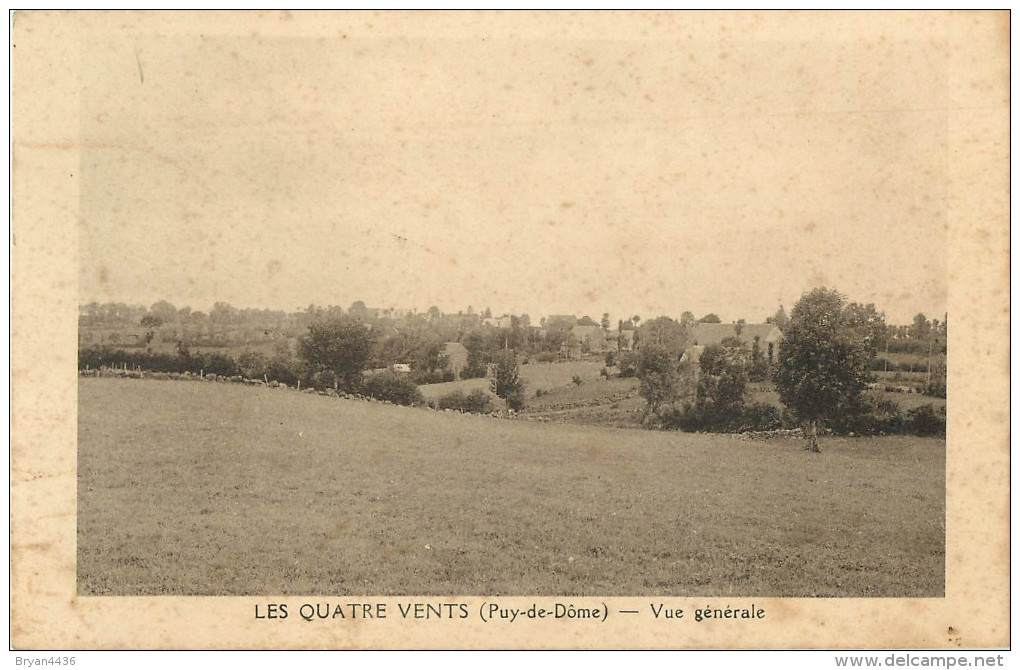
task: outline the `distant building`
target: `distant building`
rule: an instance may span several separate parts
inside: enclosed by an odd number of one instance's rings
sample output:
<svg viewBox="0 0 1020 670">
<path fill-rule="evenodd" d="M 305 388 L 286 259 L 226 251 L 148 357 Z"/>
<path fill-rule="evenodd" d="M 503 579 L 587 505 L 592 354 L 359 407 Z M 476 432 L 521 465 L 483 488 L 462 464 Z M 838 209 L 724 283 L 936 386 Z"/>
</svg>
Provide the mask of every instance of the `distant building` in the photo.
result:
<svg viewBox="0 0 1020 670">
<path fill-rule="evenodd" d="M 695 347 L 704 347 L 717 344 L 728 338 L 736 338 L 751 348 L 757 337 L 761 351 L 770 364 L 774 362 L 784 338 L 782 332 L 775 324 L 697 323 L 691 334 L 689 351 Z M 696 356 L 700 356 L 699 350 Z"/>
<path fill-rule="evenodd" d="M 546 330 L 571 330 L 577 323 L 577 317 L 572 315 L 552 315 L 547 317 L 543 325 Z"/>
<path fill-rule="evenodd" d="M 411 374 L 412 369 L 410 364 L 402 363 L 396 363 L 391 366 L 392 371 L 401 374 Z"/>
<path fill-rule="evenodd" d="M 513 321 L 512 322 L 513 317 L 509 315 L 503 315 L 505 316 L 488 318 L 482 320 L 482 324 L 496 328 L 511 328 Z"/>
<path fill-rule="evenodd" d="M 580 325 L 576 325 L 570 331 L 582 353 L 603 353 L 609 350 L 605 331 L 600 326 Z"/>
</svg>

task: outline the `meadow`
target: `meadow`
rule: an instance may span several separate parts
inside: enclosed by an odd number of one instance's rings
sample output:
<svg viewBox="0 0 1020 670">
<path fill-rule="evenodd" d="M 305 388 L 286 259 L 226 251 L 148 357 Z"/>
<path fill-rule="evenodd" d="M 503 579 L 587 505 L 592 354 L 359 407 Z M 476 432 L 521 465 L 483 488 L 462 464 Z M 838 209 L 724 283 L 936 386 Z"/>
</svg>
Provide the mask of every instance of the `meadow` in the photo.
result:
<svg viewBox="0 0 1020 670">
<path fill-rule="evenodd" d="M 600 380 L 600 372 L 604 366 L 603 361 L 566 361 L 551 363 L 536 363 L 519 365 L 519 375 L 525 386 L 525 396 L 531 398 L 539 388 L 545 391 L 571 386 L 575 375 L 585 382 Z M 490 391 L 489 379 L 476 378 L 436 384 L 422 385 L 419 388 L 426 400 L 433 400 L 457 390 L 467 393 L 477 389 Z"/>
<path fill-rule="evenodd" d="M 938 597 L 944 594 L 945 440 L 915 437 L 825 438 L 821 455 L 807 453 L 799 439 L 749 440 L 735 436 L 691 434 L 506 420 L 302 394 L 291 390 L 202 382 L 83 378 L 79 382 L 77 579 L 82 595 L 291 595 L 312 594 L 361 595 L 588 595 Z"/>
</svg>

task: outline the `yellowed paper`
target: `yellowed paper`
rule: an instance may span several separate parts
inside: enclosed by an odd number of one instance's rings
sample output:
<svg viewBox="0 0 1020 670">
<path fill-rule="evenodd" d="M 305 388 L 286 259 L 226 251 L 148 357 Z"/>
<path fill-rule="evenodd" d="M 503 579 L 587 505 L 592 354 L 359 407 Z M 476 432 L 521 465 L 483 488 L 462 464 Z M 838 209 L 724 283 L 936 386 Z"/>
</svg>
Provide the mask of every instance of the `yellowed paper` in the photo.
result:
<svg viewBox="0 0 1020 670">
<path fill-rule="evenodd" d="M 900 648 L 999 647 L 1009 644 L 1009 14 L 1005 12 L 421 12 L 26 12 L 13 17 L 11 626 L 15 649 L 259 648 Z M 620 313 L 635 304 L 644 316 L 727 310 L 726 319 L 765 315 L 816 286 L 836 286 L 854 300 L 876 303 L 891 323 L 907 323 L 916 311 L 951 315 L 944 588 L 923 597 L 746 597 L 731 591 L 607 593 L 424 593 L 268 593 L 215 597 L 81 594 L 76 573 L 78 538 L 77 307 L 91 301 L 149 304 L 163 298 L 204 310 L 215 302 L 293 310 L 312 303 L 493 308 L 516 314 Z M 302 620 L 301 605 L 386 605 L 387 618 Z M 593 432 L 587 465 L 625 487 L 627 466 L 604 454 L 618 434 Z M 602 611 L 603 620 L 570 618 L 499 620 L 498 608 Z M 464 605 L 465 618 L 414 621 L 399 614 L 412 603 Z M 762 619 L 693 621 L 699 607 L 766 612 Z M 653 608 L 686 611 L 683 621 L 653 617 Z M 271 604 L 287 604 L 287 620 L 266 619 Z"/>
</svg>

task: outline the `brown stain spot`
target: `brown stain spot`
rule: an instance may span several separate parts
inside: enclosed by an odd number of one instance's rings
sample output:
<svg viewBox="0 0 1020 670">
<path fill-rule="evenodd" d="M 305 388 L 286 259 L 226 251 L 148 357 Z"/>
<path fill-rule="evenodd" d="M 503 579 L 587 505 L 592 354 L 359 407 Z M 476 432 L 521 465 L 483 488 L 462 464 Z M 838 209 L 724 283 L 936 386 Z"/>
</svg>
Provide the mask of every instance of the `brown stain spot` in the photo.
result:
<svg viewBox="0 0 1020 670">
<path fill-rule="evenodd" d="M 104 284 L 108 282 L 108 270 L 105 266 L 101 266 L 98 270 L 98 280 L 100 284 Z"/>
<path fill-rule="evenodd" d="M 332 532 L 329 533 L 316 544 L 316 550 L 321 552 L 325 550 L 328 542 L 338 539 L 342 533 L 350 523 L 349 517 L 345 517 L 338 520 Z"/>
<path fill-rule="evenodd" d="M 565 201 L 561 203 L 561 208 L 566 209 L 567 209 L 571 208 L 575 206 L 575 203 L 571 201 Z"/>
<path fill-rule="evenodd" d="M 267 271 L 270 276 L 272 276 L 280 272 L 282 268 L 282 263 L 278 260 L 274 259 L 269 261 L 267 265 Z"/>
<path fill-rule="evenodd" d="M 810 223 L 805 224 L 803 228 L 805 232 L 811 233 L 812 232 L 817 228 L 817 224 L 813 222 L 808 222 Z"/>
</svg>

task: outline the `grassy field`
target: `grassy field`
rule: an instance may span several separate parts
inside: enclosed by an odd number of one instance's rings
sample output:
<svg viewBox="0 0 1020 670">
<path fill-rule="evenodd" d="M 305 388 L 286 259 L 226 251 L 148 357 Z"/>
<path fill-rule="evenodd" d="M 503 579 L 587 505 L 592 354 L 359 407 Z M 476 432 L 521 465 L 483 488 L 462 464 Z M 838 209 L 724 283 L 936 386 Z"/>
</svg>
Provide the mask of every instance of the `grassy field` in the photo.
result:
<svg viewBox="0 0 1020 670">
<path fill-rule="evenodd" d="M 84 378 L 79 383 L 78 585 L 81 594 L 263 594 L 651 595 L 714 596 L 942 596 L 944 589 L 944 440 L 914 438 L 826 439 L 821 456 L 805 452 L 799 440 L 753 441 L 730 437 L 531 423 L 335 399 L 283 390 L 212 383 Z"/>
<path fill-rule="evenodd" d="M 520 378 L 525 382 L 525 396 L 531 399 L 539 388 L 546 391 L 573 385 L 572 379 L 575 374 L 585 381 L 596 381 L 600 379 L 600 371 L 604 365 L 603 361 L 566 361 L 553 363 L 534 363 L 519 366 Z M 457 390 L 467 393 L 478 388 L 489 392 L 489 381 L 485 379 L 468 379 L 445 383 L 424 385 L 419 387 L 425 398 L 432 400 Z"/>
</svg>

